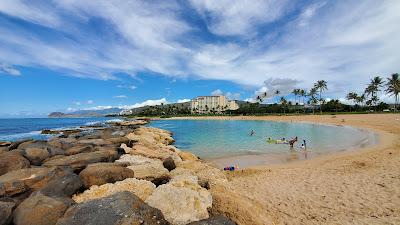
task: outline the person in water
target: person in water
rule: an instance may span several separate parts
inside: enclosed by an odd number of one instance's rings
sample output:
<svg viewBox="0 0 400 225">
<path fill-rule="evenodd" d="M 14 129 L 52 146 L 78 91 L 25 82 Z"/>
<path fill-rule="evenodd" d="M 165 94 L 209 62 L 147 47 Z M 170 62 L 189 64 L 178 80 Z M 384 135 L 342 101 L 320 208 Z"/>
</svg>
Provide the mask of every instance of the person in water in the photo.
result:
<svg viewBox="0 0 400 225">
<path fill-rule="evenodd" d="M 251 130 L 250 136 L 253 136 L 255 134 L 254 130 Z"/>
<path fill-rule="evenodd" d="M 305 151 L 307 147 L 306 143 L 306 140 L 303 139 L 303 142 L 302 147 Z"/>
<path fill-rule="evenodd" d="M 290 146 L 290 148 L 293 148 L 295 141 L 296 143 L 298 139 L 297 136 L 295 138 L 290 140 L 289 142 Z"/>
</svg>

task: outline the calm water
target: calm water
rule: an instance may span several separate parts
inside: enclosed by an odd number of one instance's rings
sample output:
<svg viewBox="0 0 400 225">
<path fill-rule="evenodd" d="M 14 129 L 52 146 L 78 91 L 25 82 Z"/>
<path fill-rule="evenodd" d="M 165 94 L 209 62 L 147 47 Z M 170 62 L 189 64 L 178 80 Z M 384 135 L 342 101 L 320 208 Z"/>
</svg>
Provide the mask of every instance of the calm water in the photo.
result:
<svg viewBox="0 0 400 225">
<path fill-rule="evenodd" d="M 6 119 L 0 119 L 0 140 L 15 140 L 27 138 L 41 139 L 45 139 L 49 137 L 49 135 L 40 135 L 41 130 L 46 129 L 54 129 L 77 128 L 80 126 L 87 125 L 93 125 L 97 123 L 101 123 L 111 119 L 110 118 L 100 117 L 94 118 L 28 118 Z"/>
<path fill-rule="evenodd" d="M 150 126 L 166 129 L 173 132 L 174 137 L 176 141 L 175 145 L 182 150 L 188 150 L 201 157 L 210 158 L 238 155 L 288 152 L 289 146 L 286 144 L 270 144 L 266 142 L 268 136 L 275 140 L 284 137 L 288 139 L 292 137 L 298 136 L 299 142 L 296 143 L 295 150 L 299 150 L 302 139 L 306 140 L 308 151 L 323 153 L 333 151 L 342 151 L 366 146 L 377 142 L 377 137 L 374 133 L 350 127 L 336 126 L 318 125 L 307 123 L 294 123 L 263 121 L 229 120 L 160 120 L 151 122 Z M 253 136 L 249 135 L 252 129 L 257 133 Z"/>
</svg>

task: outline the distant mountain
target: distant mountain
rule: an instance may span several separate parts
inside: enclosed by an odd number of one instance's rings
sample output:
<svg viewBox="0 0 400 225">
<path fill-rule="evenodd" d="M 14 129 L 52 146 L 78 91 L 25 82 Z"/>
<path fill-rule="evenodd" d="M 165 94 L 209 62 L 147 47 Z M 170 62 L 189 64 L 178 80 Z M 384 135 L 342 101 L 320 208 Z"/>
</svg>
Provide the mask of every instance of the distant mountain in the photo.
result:
<svg viewBox="0 0 400 225">
<path fill-rule="evenodd" d="M 59 112 L 53 112 L 48 115 L 48 117 L 56 118 L 67 117 L 99 117 L 108 115 L 113 114 L 117 114 L 121 111 L 123 110 L 123 109 L 115 107 L 115 108 L 106 109 L 98 110 L 80 110 L 72 112 L 67 113 Z"/>
</svg>

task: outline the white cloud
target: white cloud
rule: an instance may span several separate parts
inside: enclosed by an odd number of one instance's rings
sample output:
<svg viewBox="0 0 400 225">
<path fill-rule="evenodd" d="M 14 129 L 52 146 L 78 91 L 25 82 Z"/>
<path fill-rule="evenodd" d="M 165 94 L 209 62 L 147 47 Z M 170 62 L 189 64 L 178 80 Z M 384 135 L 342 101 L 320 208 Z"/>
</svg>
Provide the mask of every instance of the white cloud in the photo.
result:
<svg viewBox="0 0 400 225">
<path fill-rule="evenodd" d="M 14 76 L 20 76 L 21 74 L 21 72 L 13 67 L 12 66 L 8 66 L 4 64 L 5 65 L 0 64 L 0 73 L 3 73 L 8 74 Z"/>
<path fill-rule="evenodd" d="M 135 90 L 137 87 L 133 85 L 117 85 L 118 88 L 125 88 L 133 90 Z"/>
<path fill-rule="evenodd" d="M 116 95 L 118 96 L 113 96 L 113 98 L 127 98 L 127 96 L 125 95 Z"/>
<path fill-rule="evenodd" d="M 180 99 L 176 101 L 178 102 L 176 103 L 182 103 L 189 102 L 192 100 L 188 99 Z"/>
<path fill-rule="evenodd" d="M 167 102 L 166 98 L 160 98 L 162 99 L 149 100 L 143 101 L 145 102 L 138 103 L 131 105 L 118 106 L 121 108 L 126 109 L 128 109 L 137 108 L 145 106 L 152 106 L 164 104 L 168 104 L 168 100 Z"/>
<path fill-rule="evenodd" d="M 222 95 L 223 95 L 223 92 L 219 89 L 217 89 L 213 91 L 212 90 L 211 95 L 217 96 Z"/>
<path fill-rule="evenodd" d="M 93 100 L 89 100 L 85 103 L 90 104 L 94 104 L 94 101 Z"/>
<path fill-rule="evenodd" d="M 81 105 L 81 102 L 77 101 L 74 101 L 73 104 L 78 106 Z"/>
<path fill-rule="evenodd" d="M 112 106 L 96 106 L 92 107 L 88 107 L 83 109 L 84 110 L 102 110 L 106 109 L 115 108 Z"/>
</svg>

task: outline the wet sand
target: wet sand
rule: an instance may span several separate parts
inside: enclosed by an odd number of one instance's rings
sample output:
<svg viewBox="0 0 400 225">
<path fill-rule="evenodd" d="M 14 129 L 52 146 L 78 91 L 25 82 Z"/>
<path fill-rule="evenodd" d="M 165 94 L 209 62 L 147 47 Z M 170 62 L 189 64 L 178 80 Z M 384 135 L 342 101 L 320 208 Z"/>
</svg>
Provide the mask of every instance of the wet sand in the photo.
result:
<svg viewBox="0 0 400 225">
<path fill-rule="evenodd" d="M 339 153 L 324 155 L 308 160 L 295 160 L 289 163 L 259 166 L 234 172 L 226 172 L 230 182 L 226 185 L 216 185 L 211 188 L 213 195 L 216 212 L 223 213 L 234 219 L 239 224 L 400 224 L 400 114 L 366 114 L 362 115 L 342 115 L 332 116 L 328 115 L 298 116 L 226 117 L 190 117 L 177 119 L 245 119 L 306 122 L 353 126 L 372 130 L 379 133 L 379 144 L 356 151 L 347 151 Z"/>
</svg>

